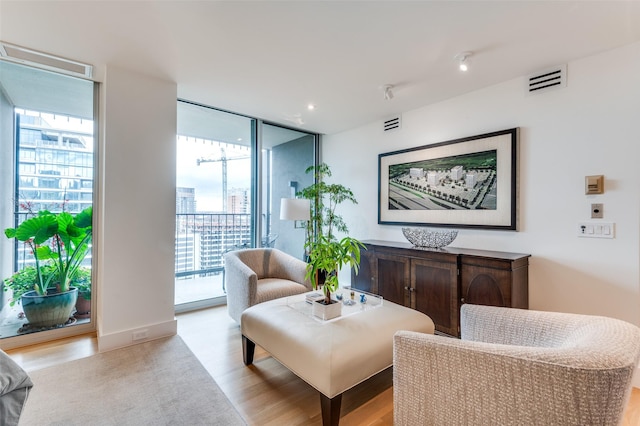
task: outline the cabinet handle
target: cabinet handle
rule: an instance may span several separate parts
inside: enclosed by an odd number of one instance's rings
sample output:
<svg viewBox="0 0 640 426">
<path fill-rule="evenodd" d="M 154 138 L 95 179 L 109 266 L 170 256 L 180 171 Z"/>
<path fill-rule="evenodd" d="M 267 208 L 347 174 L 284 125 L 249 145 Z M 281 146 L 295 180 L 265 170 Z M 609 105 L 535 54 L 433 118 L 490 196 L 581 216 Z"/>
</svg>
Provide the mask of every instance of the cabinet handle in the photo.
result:
<svg viewBox="0 0 640 426">
<path fill-rule="evenodd" d="M 410 287 L 406 286 L 403 288 L 407 291 L 411 291 Z"/>
<path fill-rule="evenodd" d="M 465 304 L 463 303 L 465 303 L 465 299 L 463 298 L 461 298 L 461 303 Z"/>
</svg>

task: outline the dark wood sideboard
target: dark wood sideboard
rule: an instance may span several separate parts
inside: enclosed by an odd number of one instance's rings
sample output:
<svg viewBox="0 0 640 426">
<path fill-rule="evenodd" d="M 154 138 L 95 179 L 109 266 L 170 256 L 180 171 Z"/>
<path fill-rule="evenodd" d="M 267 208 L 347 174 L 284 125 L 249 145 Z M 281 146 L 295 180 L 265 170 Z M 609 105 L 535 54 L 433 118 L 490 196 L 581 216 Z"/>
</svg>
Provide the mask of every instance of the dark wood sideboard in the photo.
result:
<svg viewBox="0 0 640 426">
<path fill-rule="evenodd" d="M 354 288 L 380 295 L 385 299 L 420 311 L 428 315 L 434 321 L 437 333 L 459 337 L 460 307 L 463 303 L 468 303 L 528 309 L 528 254 L 523 254 L 449 247 L 438 249 L 417 248 L 408 243 L 370 240 L 363 242 L 367 249 L 361 251 L 360 269 L 357 276 L 352 269 L 351 283 Z"/>
</svg>

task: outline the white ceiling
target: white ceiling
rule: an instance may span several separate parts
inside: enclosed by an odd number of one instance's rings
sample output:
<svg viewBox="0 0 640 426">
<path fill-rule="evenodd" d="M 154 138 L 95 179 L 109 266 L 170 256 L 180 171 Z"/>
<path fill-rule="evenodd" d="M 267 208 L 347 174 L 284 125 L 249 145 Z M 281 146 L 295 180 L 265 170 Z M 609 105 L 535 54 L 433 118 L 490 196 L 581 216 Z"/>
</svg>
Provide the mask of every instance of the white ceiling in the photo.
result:
<svg viewBox="0 0 640 426">
<path fill-rule="evenodd" d="M 96 80 L 103 80 L 107 63 L 177 82 L 179 98 L 293 126 L 296 116 L 304 121 L 299 130 L 329 133 L 339 132 L 449 98 L 640 40 L 640 1 L 352 1 L 228 2 L 214 1 L 0 1 L 0 40 L 94 65 Z M 468 73 L 460 73 L 452 57 L 463 51 L 474 51 Z M 380 85 L 393 83 L 395 97 L 385 102 Z M 316 111 L 306 111 L 308 102 L 317 105 Z"/>
</svg>

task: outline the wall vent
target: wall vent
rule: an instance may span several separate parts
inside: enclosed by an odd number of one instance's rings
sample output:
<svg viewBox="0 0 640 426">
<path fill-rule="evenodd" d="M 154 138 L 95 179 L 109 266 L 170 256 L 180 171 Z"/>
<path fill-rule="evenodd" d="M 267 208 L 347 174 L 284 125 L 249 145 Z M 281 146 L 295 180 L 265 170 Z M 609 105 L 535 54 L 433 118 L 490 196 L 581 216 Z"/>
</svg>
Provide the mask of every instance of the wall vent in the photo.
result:
<svg viewBox="0 0 640 426">
<path fill-rule="evenodd" d="M 528 77 L 527 84 L 527 92 L 530 94 L 536 94 L 566 87 L 567 81 L 567 69 L 566 65 L 562 65 L 553 68 L 538 72 Z"/>
<path fill-rule="evenodd" d="M 401 117 L 399 116 L 397 117 L 391 118 L 384 121 L 383 126 L 383 131 L 385 132 L 389 131 L 398 130 L 401 128 Z"/>
<path fill-rule="evenodd" d="M 2 42 L 0 42 L 0 58 L 5 59 L 10 61 L 65 74 L 88 79 L 92 78 L 92 66 L 71 60 L 61 58 L 44 53 Z"/>
</svg>

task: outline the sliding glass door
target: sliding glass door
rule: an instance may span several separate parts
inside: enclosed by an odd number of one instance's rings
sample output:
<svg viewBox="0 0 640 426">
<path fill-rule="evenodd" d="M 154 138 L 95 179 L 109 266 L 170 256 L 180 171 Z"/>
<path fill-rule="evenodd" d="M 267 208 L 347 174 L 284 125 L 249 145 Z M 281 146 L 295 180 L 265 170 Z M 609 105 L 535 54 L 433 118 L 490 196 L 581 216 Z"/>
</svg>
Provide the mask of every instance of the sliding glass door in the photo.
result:
<svg viewBox="0 0 640 426">
<path fill-rule="evenodd" d="M 275 247 L 302 259 L 304 240 L 304 229 L 296 228 L 293 222 L 280 221 L 280 199 L 295 197 L 295 192 L 311 182 L 313 176 L 304 174 L 306 167 L 314 164 L 317 135 L 264 123 L 256 119 L 184 101 L 178 101 L 178 114 L 176 206 L 176 247 L 175 266 L 176 278 L 175 301 L 177 311 L 183 311 L 227 302 L 224 278 L 224 254 L 230 251 L 254 247 Z"/>
<path fill-rule="evenodd" d="M 176 253 L 175 262 L 176 280 L 175 303 L 181 311 L 191 306 L 197 307 L 225 296 L 223 255 L 230 250 L 253 246 L 254 225 L 252 221 L 253 173 L 256 120 L 203 106 L 180 101 L 178 106 L 177 167 L 176 217 Z"/>
</svg>

